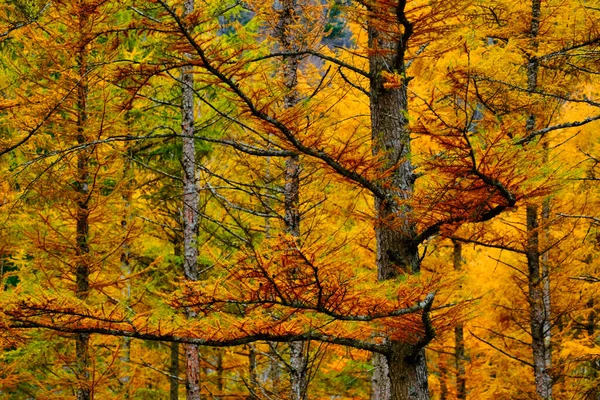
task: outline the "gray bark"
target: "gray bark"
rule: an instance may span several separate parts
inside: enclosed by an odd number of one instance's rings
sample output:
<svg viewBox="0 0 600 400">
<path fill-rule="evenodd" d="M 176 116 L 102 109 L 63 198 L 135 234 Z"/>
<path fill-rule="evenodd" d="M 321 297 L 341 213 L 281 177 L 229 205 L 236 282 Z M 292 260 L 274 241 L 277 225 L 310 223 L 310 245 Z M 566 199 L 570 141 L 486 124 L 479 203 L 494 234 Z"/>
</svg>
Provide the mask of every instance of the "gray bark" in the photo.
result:
<svg viewBox="0 0 600 400">
<path fill-rule="evenodd" d="M 199 189 L 196 177 L 196 161 L 194 133 L 194 98 L 193 87 L 194 83 L 192 67 L 186 66 L 181 69 L 182 93 L 182 129 L 183 141 L 182 148 L 183 184 L 183 207 L 184 275 L 185 279 L 191 281 L 198 281 L 198 249 L 197 245 L 198 223 Z M 184 349 L 186 364 L 186 400 L 200 400 L 200 369 L 199 346 L 192 344 L 185 344 Z M 194 0 L 184 0 L 184 16 L 188 15 L 194 11 Z M 191 319 L 196 317 L 196 313 L 190 309 L 186 309 L 186 316 Z"/>
<path fill-rule="evenodd" d="M 392 345 L 392 350 L 387 358 L 389 369 L 389 377 L 391 384 L 391 399 L 396 400 L 404 399 L 419 400 L 429 400 L 428 385 L 428 374 L 424 348 L 418 349 L 401 342 L 394 342 Z"/>
<path fill-rule="evenodd" d="M 526 211 L 526 222 L 528 237 L 526 251 L 528 270 L 529 302 L 530 308 L 530 324 L 532 341 L 531 346 L 532 350 L 536 391 L 540 398 L 546 400 L 552 400 L 551 349 L 550 294 L 547 254 L 540 254 L 539 245 L 539 232 L 538 207 L 534 205 L 528 205 Z M 537 48 L 537 37 L 539 30 L 541 11 L 541 0 L 532 0 L 531 7 L 531 14 L 530 35 L 533 47 Z M 539 61 L 536 56 L 531 56 L 527 66 L 528 90 L 533 91 L 537 90 L 539 67 Z M 526 124 L 527 134 L 535 129 L 536 119 L 535 114 L 530 114 Z M 542 222 L 547 221 L 550 211 L 549 200 L 545 199 L 542 208 Z"/>
<path fill-rule="evenodd" d="M 399 87 L 385 89 L 383 72 L 395 73 L 405 77 L 405 62 L 404 57 L 413 27 L 405 17 L 403 3 L 387 8 L 382 7 L 371 11 L 368 20 L 368 39 L 371 52 L 369 59 L 371 81 L 370 86 L 370 100 L 373 155 L 380 160 L 381 187 L 390 188 L 388 198 L 375 198 L 375 204 L 378 220 L 375 228 L 377 249 L 378 280 L 392 279 L 400 274 L 413 274 L 420 271 L 420 263 L 417 246 L 414 242 L 416 231 L 408 200 L 398 207 L 392 206 L 412 198 L 414 179 L 413 166 L 409 159 L 411 140 L 408 122 L 407 79 Z M 384 356 L 373 355 L 374 369 L 372 379 L 372 400 L 390 400 L 429 399 L 425 353 L 424 348 L 416 348 L 409 343 L 391 342 L 391 353 Z M 390 25 L 389 31 L 380 28 L 386 24 Z M 401 33 L 393 33 L 399 25 Z M 389 198 L 396 198 L 397 202 L 389 202 Z"/>
<path fill-rule="evenodd" d="M 290 343 L 289 347 L 290 349 L 291 384 L 291 400 L 302 400 L 306 399 L 308 382 L 307 369 L 307 364 L 308 358 L 305 351 L 306 345 L 304 341 L 295 341 Z"/>
<path fill-rule="evenodd" d="M 529 301 L 530 307 L 530 322 L 534 371 L 536 388 L 538 395 L 545 400 L 550 400 L 552 397 L 552 379 L 550 374 L 551 362 L 551 355 L 550 342 L 546 343 L 546 337 L 550 334 L 544 331 L 549 324 L 549 317 L 544 304 L 544 286 L 542 276 L 542 270 L 540 261 L 539 242 L 539 238 L 538 207 L 534 205 L 529 205 L 526 210 L 527 216 L 527 225 L 528 237 L 526 251 L 528 270 Z"/>
</svg>

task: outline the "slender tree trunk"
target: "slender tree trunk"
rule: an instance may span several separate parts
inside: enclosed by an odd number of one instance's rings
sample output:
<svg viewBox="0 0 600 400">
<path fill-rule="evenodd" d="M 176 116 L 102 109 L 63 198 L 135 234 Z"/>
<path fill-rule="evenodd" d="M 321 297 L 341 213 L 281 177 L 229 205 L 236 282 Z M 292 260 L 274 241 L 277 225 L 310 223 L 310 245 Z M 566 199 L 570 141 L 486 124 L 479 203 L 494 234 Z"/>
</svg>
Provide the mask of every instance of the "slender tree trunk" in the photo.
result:
<svg viewBox="0 0 600 400">
<path fill-rule="evenodd" d="M 124 205 L 124 209 L 121 221 L 121 225 L 124 237 L 121 247 L 121 278 L 126 282 L 123 291 L 124 300 L 129 307 L 131 296 L 131 283 L 129 279 L 131 272 L 131 246 L 128 237 L 128 231 L 131 220 L 131 216 L 130 209 L 132 198 L 131 182 L 132 166 L 131 160 L 124 159 L 123 178 L 125 182 L 124 192 L 122 198 Z M 128 400 L 131 396 L 130 392 L 131 380 L 132 380 L 130 368 L 131 356 L 131 338 L 125 337 L 124 336 L 122 346 L 120 361 L 123 366 L 123 373 L 119 379 L 124 389 L 123 398 Z"/>
<path fill-rule="evenodd" d="M 276 398 L 280 395 L 281 379 L 282 371 L 278 352 L 276 350 L 278 343 L 274 342 L 269 342 L 269 364 L 267 372 L 267 380 L 270 384 L 270 394 Z M 251 388 L 254 392 L 251 393 L 251 400 L 257 399 L 258 380 L 256 377 L 256 352 L 254 347 L 250 346 L 249 356 L 250 382 Z M 265 200 L 265 214 L 271 213 L 272 204 L 270 197 L 272 192 L 271 181 L 271 158 L 267 156 L 266 163 L 265 180 L 267 184 L 267 197 Z M 265 215 L 265 239 L 271 239 L 271 226 L 269 217 Z"/>
<path fill-rule="evenodd" d="M 183 176 L 183 206 L 184 278 L 189 281 L 197 281 L 199 277 L 197 264 L 198 256 L 197 239 L 199 222 L 198 218 L 199 194 L 198 183 L 196 177 L 196 161 L 194 132 L 194 98 L 193 87 L 194 83 L 193 72 L 191 66 L 186 66 L 181 69 L 182 92 L 182 125 L 183 145 L 182 154 Z M 194 344 L 185 344 L 184 349 L 186 364 L 186 400 L 199 400 L 201 391 L 200 382 L 200 367 L 199 346 Z M 191 14 L 194 10 L 194 0 L 184 0 L 184 16 Z M 192 309 L 186 309 L 186 316 L 191 319 L 196 318 L 196 313 Z"/>
<path fill-rule="evenodd" d="M 552 400 L 551 353 L 550 292 L 548 270 L 548 254 L 540 254 L 539 235 L 538 207 L 534 205 L 528 205 L 526 211 L 526 222 L 528 237 L 526 252 L 528 268 L 528 276 L 530 315 L 530 324 L 532 341 L 531 345 L 533 356 L 534 371 L 536 391 L 543 400 Z M 539 30 L 541 11 L 541 0 L 532 0 L 531 7 L 532 15 L 530 29 L 530 35 L 533 47 L 537 49 L 537 38 Z M 536 90 L 539 70 L 539 61 L 536 56 L 530 56 L 527 67 L 528 90 L 532 91 Z M 550 210 L 549 199 L 543 201 L 541 217 L 544 225 L 548 219 Z M 535 129 L 536 121 L 535 115 L 531 113 L 526 123 L 526 131 L 529 132 Z"/>
<path fill-rule="evenodd" d="M 541 255 L 542 269 L 541 271 L 542 299 L 544 310 L 543 317 L 543 334 L 544 352 L 543 367 L 549 381 L 549 395 L 548 399 L 552 398 L 552 387 L 554 380 L 551 375 L 552 367 L 552 344 L 551 327 L 552 329 L 551 312 L 550 267 L 549 262 L 549 251 L 547 248 Z M 544 228 L 544 235 L 545 239 L 543 243 L 543 247 L 547 247 L 549 243 L 550 198 L 545 198 L 542 205 L 541 221 Z"/>
<path fill-rule="evenodd" d="M 459 322 L 455 327 L 455 352 L 457 400 L 466 400 L 466 387 L 465 364 L 466 358 L 465 354 L 464 333 L 464 327 L 462 322 Z M 462 247 L 461 243 L 457 241 L 453 241 L 453 266 L 456 271 L 460 271 L 462 266 Z"/>
<path fill-rule="evenodd" d="M 219 396 L 222 396 L 224 391 L 224 379 L 223 375 L 224 373 L 223 364 L 224 352 L 222 348 L 218 348 L 217 350 L 216 348 L 217 354 L 217 361 L 216 365 L 217 379 L 217 387 Z"/>
<path fill-rule="evenodd" d="M 89 182 L 89 153 L 85 150 L 78 152 L 77 161 L 77 189 L 78 194 L 76 218 L 77 255 L 78 259 L 76 267 L 76 296 L 80 299 L 86 299 L 89 294 L 89 277 L 90 273 L 89 262 L 89 210 L 88 206 L 90 194 Z M 77 61 L 80 79 L 77 91 L 77 144 L 86 144 L 85 126 L 88 119 L 87 103 L 88 89 L 88 82 L 87 53 L 83 44 L 77 54 Z M 76 370 L 78 385 L 76 396 L 78 400 L 88 400 L 92 398 L 90 379 L 89 343 L 90 339 L 90 334 L 76 334 Z M 81 15 L 81 26 L 83 27 L 85 16 Z"/>
<path fill-rule="evenodd" d="M 373 155 L 381 160 L 381 186 L 390 188 L 390 196 L 400 200 L 408 200 L 412 197 L 414 180 L 413 166 L 410 161 L 410 134 L 408 125 L 407 80 L 403 78 L 400 87 L 385 88 L 383 72 L 395 73 L 405 77 L 404 56 L 413 27 L 406 18 L 402 4 L 396 5 L 372 7 L 368 20 L 369 59 L 371 80 L 370 85 L 370 100 Z M 411 217 L 411 208 L 408 203 L 396 208 L 388 199 L 375 198 L 375 204 L 378 220 L 375 228 L 377 249 L 378 280 L 389 280 L 400 274 L 413 274 L 420 271 L 418 249 L 413 240 L 416 235 L 415 224 Z M 386 356 L 373 354 L 372 400 L 388 400 L 429 399 L 425 350 L 404 342 L 391 342 L 391 353 Z M 403 33 L 394 33 L 399 25 Z M 389 24 L 390 30 L 381 29 Z"/>
<path fill-rule="evenodd" d="M 273 398 L 278 398 L 282 393 L 281 387 L 282 371 L 281 365 L 279 361 L 279 353 L 277 349 L 277 343 L 270 343 L 269 354 L 270 361 L 268 373 L 268 379 L 270 383 L 271 393 Z"/>
<path fill-rule="evenodd" d="M 440 400 L 447 400 L 448 398 L 448 385 L 447 380 L 448 371 L 446 366 L 445 364 L 441 366 L 440 367 Z"/>
<path fill-rule="evenodd" d="M 299 192 L 300 182 L 300 160 L 298 156 L 291 156 L 286 159 L 284 197 L 285 217 L 285 229 L 299 244 L 300 236 Z M 290 352 L 291 400 L 302 400 L 306 398 L 306 392 L 308 384 L 307 369 L 308 362 L 306 352 L 306 343 L 302 341 L 290 342 L 289 348 Z M 285 52 L 294 52 L 298 50 L 295 36 L 292 31 L 292 27 L 299 17 L 298 12 L 298 4 L 296 0 L 282 0 L 280 14 L 276 32 L 280 45 Z M 296 55 L 283 56 L 283 72 L 284 84 L 287 90 L 284 100 L 284 108 L 292 108 L 298 103 L 297 82 L 297 74 L 300 57 Z"/>
<path fill-rule="evenodd" d="M 249 377 L 248 388 L 250 393 L 249 400 L 258 400 L 257 391 L 258 387 L 257 370 L 257 366 L 256 351 L 251 343 L 248 347 L 249 351 L 248 355 L 249 363 L 249 368 L 248 373 Z"/>
<path fill-rule="evenodd" d="M 536 390 L 539 396 L 545 400 L 550 400 L 552 397 L 552 379 L 550 373 L 550 344 L 545 342 L 546 336 L 545 329 L 548 317 L 544 303 L 544 287 L 542 277 L 542 271 L 540 263 L 539 240 L 538 207 L 534 205 L 529 205 L 526 210 L 527 216 L 527 226 L 528 236 L 526 253 L 528 268 L 529 298 L 530 310 L 531 344 L 533 355 L 534 372 L 535 376 Z"/>
<path fill-rule="evenodd" d="M 170 342 L 170 357 L 169 380 L 169 400 L 179 400 L 179 343 L 175 342 Z"/>
</svg>

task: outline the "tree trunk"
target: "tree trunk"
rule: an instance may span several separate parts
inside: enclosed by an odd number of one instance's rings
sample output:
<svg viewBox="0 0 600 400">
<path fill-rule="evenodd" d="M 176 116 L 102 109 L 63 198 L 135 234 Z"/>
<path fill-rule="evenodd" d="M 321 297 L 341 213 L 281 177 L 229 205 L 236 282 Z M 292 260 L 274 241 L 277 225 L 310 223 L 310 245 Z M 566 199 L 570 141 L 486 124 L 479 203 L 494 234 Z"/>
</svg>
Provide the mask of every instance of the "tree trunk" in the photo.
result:
<svg viewBox="0 0 600 400">
<path fill-rule="evenodd" d="M 383 72 L 405 76 L 404 57 L 413 26 L 407 20 L 402 5 L 391 5 L 387 7 L 372 7 L 368 20 L 369 59 L 370 71 L 370 97 L 372 140 L 372 153 L 381 161 L 379 184 L 389 190 L 389 198 L 375 198 L 375 204 L 378 220 L 375 227 L 377 251 L 378 280 L 392 279 L 400 274 L 413 274 L 420 271 L 418 249 L 413 240 L 417 234 L 411 215 L 411 208 L 408 202 L 399 207 L 390 202 L 392 198 L 398 201 L 408 200 L 412 197 L 414 180 L 413 166 L 410 161 L 410 135 L 408 123 L 407 80 L 403 78 L 400 87 L 385 88 Z M 416 349 L 409 343 L 391 342 L 391 353 L 386 356 L 373 355 L 372 400 L 389 400 L 428 399 L 427 369 L 424 349 Z M 403 33 L 395 33 L 399 25 Z M 391 29 L 382 29 L 387 24 Z"/>
<path fill-rule="evenodd" d="M 391 394 L 391 399 L 396 400 L 429 400 L 428 383 L 428 374 L 424 348 L 418 349 L 401 342 L 392 342 L 392 352 L 387 358 L 389 369 L 389 374 Z"/>
<path fill-rule="evenodd" d="M 76 188 L 78 195 L 76 217 L 77 258 L 76 273 L 76 296 L 80 299 L 86 299 L 89 294 L 89 278 L 90 272 L 88 256 L 90 251 L 89 244 L 89 210 L 88 206 L 90 189 L 88 184 L 89 176 L 88 166 L 89 162 L 89 155 L 86 149 L 77 154 L 77 183 Z M 77 91 L 77 141 L 79 145 L 86 143 L 85 126 L 88 119 L 87 102 L 88 91 L 87 68 L 87 53 L 84 45 L 81 45 L 77 57 L 77 61 L 80 79 Z M 76 396 L 77 400 L 88 400 L 92 399 L 90 380 L 89 344 L 90 334 L 76 334 L 76 373 L 78 381 L 78 386 Z M 80 15 L 80 19 L 84 20 L 86 16 Z"/>
<path fill-rule="evenodd" d="M 466 400 L 466 387 L 465 364 L 466 357 L 465 356 L 464 331 L 464 327 L 462 322 L 459 322 L 455 327 L 455 348 L 456 376 L 457 400 Z M 460 271 L 462 264 L 462 247 L 461 243 L 457 241 L 453 241 L 453 266 L 456 271 Z"/>
<path fill-rule="evenodd" d="M 169 390 L 169 400 L 179 400 L 179 343 L 175 342 L 170 342 L 170 357 L 169 380 L 170 387 Z"/>
<path fill-rule="evenodd" d="M 528 276 L 530 315 L 530 324 L 532 341 L 531 345 L 533 356 L 534 371 L 536 391 L 540 397 L 545 400 L 552 399 L 551 352 L 550 293 L 548 270 L 547 254 L 541 255 L 539 248 L 539 236 L 538 207 L 534 205 L 528 205 L 526 211 L 527 240 L 526 255 L 528 267 Z M 532 0 L 531 7 L 532 17 L 531 15 L 530 35 L 533 47 L 538 48 L 537 37 L 539 30 L 541 11 L 541 0 Z M 535 55 L 529 58 L 527 69 L 528 90 L 533 91 L 537 89 L 539 66 L 539 61 Z M 545 198 L 542 208 L 542 222 L 546 223 L 550 211 L 549 200 Z M 536 121 L 535 115 L 531 112 L 526 123 L 526 131 L 530 132 L 535 129 Z"/>
<path fill-rule="evenodd" d="M 249 351 L 248 356 L 249 364 L 248 377 L 249 375 L 248 384 L 248 388 L 250 393 L 249 398 L 251 400 L 258 400 L 259 398 L 257 395 L 258 385 L 257 372 L 257 368 L 256 351 L 251 343 L 248 347 Z"/>
<path fill-rule="evenodd" d="M 550 343 L 546 343 L 547 334 L 545 330 L 549 325 L 549 317 L 544 302 L 544 287 L 540 262 L 539 241 L 538 208 L 534 205 L 529 205 L 526 210 L 527 216 L 527 228 L 528 236 L 526 253 L 528 268 L 528 278 L 530 311 L 531 345 L 533 355 L 534 373 L 537 393 L 543 400 L 550 400 L 552 397 L 552 379 L 550 373 L 551 362 Z"/>
<path fill-rule="evenodd" d="M 184 278 L 189 281 L 198 281 L 198 269 L 197 265 L 198 255 L 197 241 L 198 225 L 199 190 L 196 175 L 196 161 L 194 132 L 194 97 L 193 88 L 194 82 L 192 69 L 189 65 L 181 69 L 182 93 L 182 125 L 183 145 L 182 154 L 183 176 L 183 219 L 184 253 Z M 200 369 L 199 346 L 194 344 L 185 344 L 184 349 L 186 364 L 186 400 L 200 400 Z M 184 0 L 184 16 L 191 14 L 194 10 L 194 0 Z M 186 316 L 191 319 L 196 318 L 196 313 L 192 309 L 186 309 Z"/>
<path fill-rule="evenodd" d="M 278 343 L 274 343 L 270 343 L 269 354 L 270 362 L 268 372 L 268 379 L 270 383 L 270 390 L 273 398 L 278 398 L 282 393 L 281 387 L 282 371 L 279 360 L 279 353 L 277 348 Z"/>
<path fill-rule="evenodd" d="M 440 366 L 440 400 L 448 400 L 448 386 L 447 379 L 448 371 L 446 366 L 444 362 L 444 365 Z"/>
<path fill-rule="evenodd" d="M 123 177 L 125 183 L 124 192 L 122 196 L 124 207 L 121 223 L 124 238 L 121 247 L 121 279 L 125 282 L 125 286 L 123 290 L 123 300 L 129 307 L 131 298 L 131 283 L 129 279 L 131 272 L 131 245 L 128 236 L 128 231 L 132 216 L 130 210 L 132 199 L 132 187 L 131 183 L 132 173 L 132 162 L 124 158 Z M 120 361 L 123 365 L 122 374 L 119 380 L 124 389 L 123 398 L 128 400 L 131 396 L 130 391 L 132 377 L 130 368 L 131 358 L 131 338 L 125 337 L 124 336 L 122 346 Z"/>
<path fill-rule="evenodd" d="M 224 374 L 223 364 L 224 352 L 223 348 L 218 348 L 217 350 L 216 348 L 217 356 L 216 364 L 217 380 L 217 385 L 218 395 L 222 397 L 224 390 L 224 378 L 223 374 Z"/>
<path fill-rule="evenodd" d="M 284 202 L 285 212 L 285 230 L 299 245 L 300 237 L 299 191 L 300 183 L 300 160 L 298 156 L 287 157 L 285 172 Z M 302 400 L 306 398 L 306 392 L 308 384 L 307 377 L 307 368 L 308 362 L 305 349 L 307 345 L 302 341 L 290 342 L 289 347 L 290 353 L 291 400 Z M 298 5 L 296 0 L 282 0 L 280 14 L 276 30 L 276 34 L 280 45 L 285 52 L 294 52 L 298 50 L 298 44 L 292 31 L 292 27 L 299 17 L 298 12 Z M 283 56 L 283 79 L 287 92 L 284 97 L 284 109 L 293 107 L 298 103 L 297 82 L 297 74 L 300 57 L 296 55 Z"/>
</svg>

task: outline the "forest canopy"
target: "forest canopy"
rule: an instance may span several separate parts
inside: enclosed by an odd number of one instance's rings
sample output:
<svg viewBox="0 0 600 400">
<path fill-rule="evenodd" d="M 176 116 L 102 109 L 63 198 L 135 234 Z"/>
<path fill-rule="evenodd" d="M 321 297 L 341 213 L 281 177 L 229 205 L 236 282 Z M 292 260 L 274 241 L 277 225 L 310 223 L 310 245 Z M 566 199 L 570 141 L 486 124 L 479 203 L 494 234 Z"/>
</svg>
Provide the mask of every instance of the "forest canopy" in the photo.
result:
<svg viewBox="0 0 600 400">
<path fill-rule="evenodd" d="M 592 1 L 288 0 L 4 0 L 0 12 L 0 399 L 224 399 L 279 400 L 335 399 L 409 400 L 450 399 L 600 399 L 600 335 L 596 332 L 600 270 L 599 126 L 600 114 L 600 2 Z"/>
</svg>

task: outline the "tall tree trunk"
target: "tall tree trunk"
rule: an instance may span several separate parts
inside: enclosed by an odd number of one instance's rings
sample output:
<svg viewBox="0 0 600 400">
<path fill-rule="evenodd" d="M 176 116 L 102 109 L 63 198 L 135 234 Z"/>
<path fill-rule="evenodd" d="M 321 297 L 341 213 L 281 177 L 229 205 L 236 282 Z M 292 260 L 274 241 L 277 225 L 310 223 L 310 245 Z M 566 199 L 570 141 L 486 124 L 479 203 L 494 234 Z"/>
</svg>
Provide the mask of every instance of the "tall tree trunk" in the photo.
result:
<svg viewBox="0 0 600 400">
<path fill-rule="evenodd" d="M 279 361 L 280 359 L 279 352 L 277 348 L 278 343 L 269 343 L 270 347 L 268 352 L 270 360 L 268 372 L 268 379 L 270 383 L 270 391 L 273 398 L 278 398 L 282 393 L 281 387 L 282 371 L 281 365 Z"/>
<path fill-rule="evenodd" d="M 285 230 L 299 245 L 300 237 L 299 191 L 300 183 L 300 160 L 298 156 L 291 156 L 286 159 L 284 197 L 285 217 Z M 291 400 L 302 400 L 306 398 L 306 392 L 308 384 L 307 378 L 307 367 L 308 363 L 306 351 L 306 343 L 302 341 L 290 342 L 289 348 L 290 352 Z M 298 12 L 298 4 L 296 0 L 281 0 L 281 9 L 276 31 L 280 46 L 288 54 L 298 50 L 298 44 L 292 31 L 292 27 L 299 17 Z M 283 57 L 283 74 L 284 82 L 287 92 L 284 97 L 284 108 L 292 108 L 298 103 L 297 82 L 297 75 L 300 57 L 296 55 L 288 55 Z"/>
<path fill-rule="evenodd" d="M 444 361 L 444 365 L 440 366 L 440 400 L 447 400 L 448 398 L 448 390 L 447 377 L 448 373 L 447 368 Z"/>
<path fill-rule="evenodd" d="M 459 322 L 455 327 L 455 352 L 457 400 L 466 400 L 466 387 L 465 364 L 466 357 L 465 356 L 464 331 L 464 327 L 462 322 Z M 457 241 L 453 241 L 453 266 L 456 271 L 460 271 L 462 267 L 462 247 L 461 243 Z"/>
<path fill-rule="evenodd" d="M 271 394 L 275 399 L 281 394 L 280 386 L 281 388 L 282 371 L 279 354 L 277 350 L 278 343 L 274 342 L 269 342 L 269 364 L 267 372 L 267 380 L 269 383 L 269 389 Z M 250 396 L 252 400 L 258 399 L 256 391 L 258 388 L 258 380 L 256 376 L 256 351 L 254 347 L 250 345 L 249 358 L 250 387 L 253 391 Z M 265 181 L 267 185 L 267 197 L 265 200 L 265 214 L 271 213 L 272 205 L 270 194 L 273 193 L 271 181 L 271 158 L 267 156 L 266 161 Z M 271 239 L 271 226 L 269 217 L 265 216 L 265 239 Z"/>
<path fill-rule="evenodd" d="M 129 235 L 128 231 L 131 220 L 131 212 L 130 208 L 132 199 L 132 187 L 131 183 L 132 171 L 132 161 L 124 159 L 123 178 L 125 182 L 124 192 L 122 196 L 124 207 L 121 223 L 124 238 L 121 247 L 121 279 L 125 281 L 125 286 L 123 290 L 123 294 L 124 300 L 129 307 L 131 296 L 131 283 L 129 279 L 131 272 L 131 245 L 128 237 Z M 118 378 L 124 389 L 123 398 L 130 399 L 131 373 L 130 367 L 131 359 L 131 338 L 125 337 L 124 336 L 122 346 L 120 361 L 123 366 L 123 374 Z"/>
<path fill-rule="evenodd" d="M 216 365 L 217 379 L 217 387 L 219 396 L 222 396 L 224 391 L 224 378 L 223 374 L 224 374 L 223 364 L 224 352 L 223 348 L 218 348 L 216 349 L 217 355 Z"/>
<path fill-rule="evenodd" d="M 184 263 L 184 278 L 189 281 L 197 281 L 199 277 L 197 264 L 198 258 L 197 238 L 198 232 L 198 222 L 199 190 L 196 175 L 196 165 L 194 119 L 194 98 L 193 87 L 194 83 L 192 67 L 186 66 L 181 69 L 182 93 L 182 125 L 183 145 L 182 154 L 183 176 L 183 217 Z M 199 346 L 194 344 L 185 344 L 184 348 L 186 364 L 186 400 L 200 400 L 200 367 Z M 184 0 L 184 17 L 194 12 L 194 0 Z M 191 319 L 196 318 L 196 313 L 191 309 L 186 309 L 186 316 Z"/>
<path fill-rule="evenodd" d="M 546 335 L 545 328 L 548 324 L 548 317 L 544 303 L 544 288 L 542 276 L 542 270 L 540 262 L 539 241 L 538 207 L 534 205 L 528 205 L 526 210 L 527 216 L 527 227 L 528 235 L 526 253 L 528 268 L 529 300 L 530 308 L 531 346 L 532 348 L 536 390 L 539 396 L 545 400 L 550 400 L 552 397 L 552 379 L 550 373 L 550 343 L 545 343 Z"/>
<path fill-rule="evenodd" d="M 249 351 L 248 355 L 249 363 L 249 368 L 248 373 L 249 377 L 248 384 L 248 388 L 250 393 L 249 398 L 251 400 L 258 400 L 257 392 L 258 388 L 257 369 L 257 365 L 256 352 L 254 347 L 251 343 L 248 347 Z"/>
<path fill-rule="evenodd" d="M 170 342 L 170 357 L 169 380 L 169 400 L 179 400 L 179 343 L 175 342 Z"/>
<path fill-rule="evenodd" d="M 89 179 L 89 154 L 87 150 L 83 150 L 78 153 L 77 160 L 77 184 L 76 189 L 78 193 L 76 219 L 77 262 L 76 269 L 76 296 L 80 299 L 86 299 L 89 294 L 89 277 L 90 273 L 89 262 L 89 210 L 88 205 L 90 196 Z M 87 101 L 88 91 L 88 78 L 87 55 L 85 44 L 82 44 L 77 54 L 77 62 L 79 71 L 79 82 L 77 92 L 77 143 L 81 145 L 87 142 L 85 131 L 85 126 L 88 119 Z M 76 334 L 76 370 L 78 385 L 76 396 L 78 400 L 91 400 L 91 395 L 89 349 L 90 334 Z M 82 28 L 85 22 L 85 15 L 80 15 Z"/>
<path fill-rule="evenodd" d="M 532 204 L 527 206 L 526 213 L 526 224 L 528 236 L 526 251 L 528 270 L 529 302 L 530 308 L 530 322 L 534 371 L 536 391 L 543 400 L 552 400 L 551 352 L 550 293 L 547 254 L 540 254 L 539 243 L 539 234 L 538 207 Z M 533 47 L 538 48 L 537 38 L 539 30 L 541 11 L 541 0 L 532 0 L 531 7 L 532 17 L 531 15 L 530 35 Z M 528 90 L 532 92 L 537 89 L 537 85 L 539 69 L 539 61 L 535 55 L 530 57 L 527 67 Z M 542 206 L 542 222 L 544 226 L 548 219 L 550 210 L 549 200 L 545 199 Z M 535 115 L 531 112 L 526 123 L 526 131 L 530 132 L 535 129 L 536 121 Z"/>
<path fill-rule="evenodd" d="M 395 73 L 405 78 L 405 62 L 404 57 L 413 28 L 407 19 L 402 4 L 371 7 L 368 19 L 369 60 L 371 80 L 370 85 L 370 100 L 373 155 L 381 161 L 380 174 L 385 177 L 380 180 L 381 187 L 391 188 L 389 199 L 408 200 L 412 197 L 414 180 L 413 166 L 410 161 L 410 134 L 408 124 L 407 79 L 402 80 L 400 87 L 384 88 L 384 72 Z M 378 280 L 389 280 L 400 274 L 413 274 L 420 271 L 418 249 L 413 240 L 416 235 L 415 224 L 411 217 L 411 206 L 407 204 L 397 207 L 387 199 L 375 198 L 375 204 L 378 220 L 375 227 L 377 251 Z M 391 342 L 391 353 L 385 356 L 373 354 L 372 400 L 388 400 L 429 399 L 425 350 L 404 342 Z M 395 33 L 399 25 L 402 33 Z M 383 29 L 386 25 L 391 28 Z"/>
</svg>

